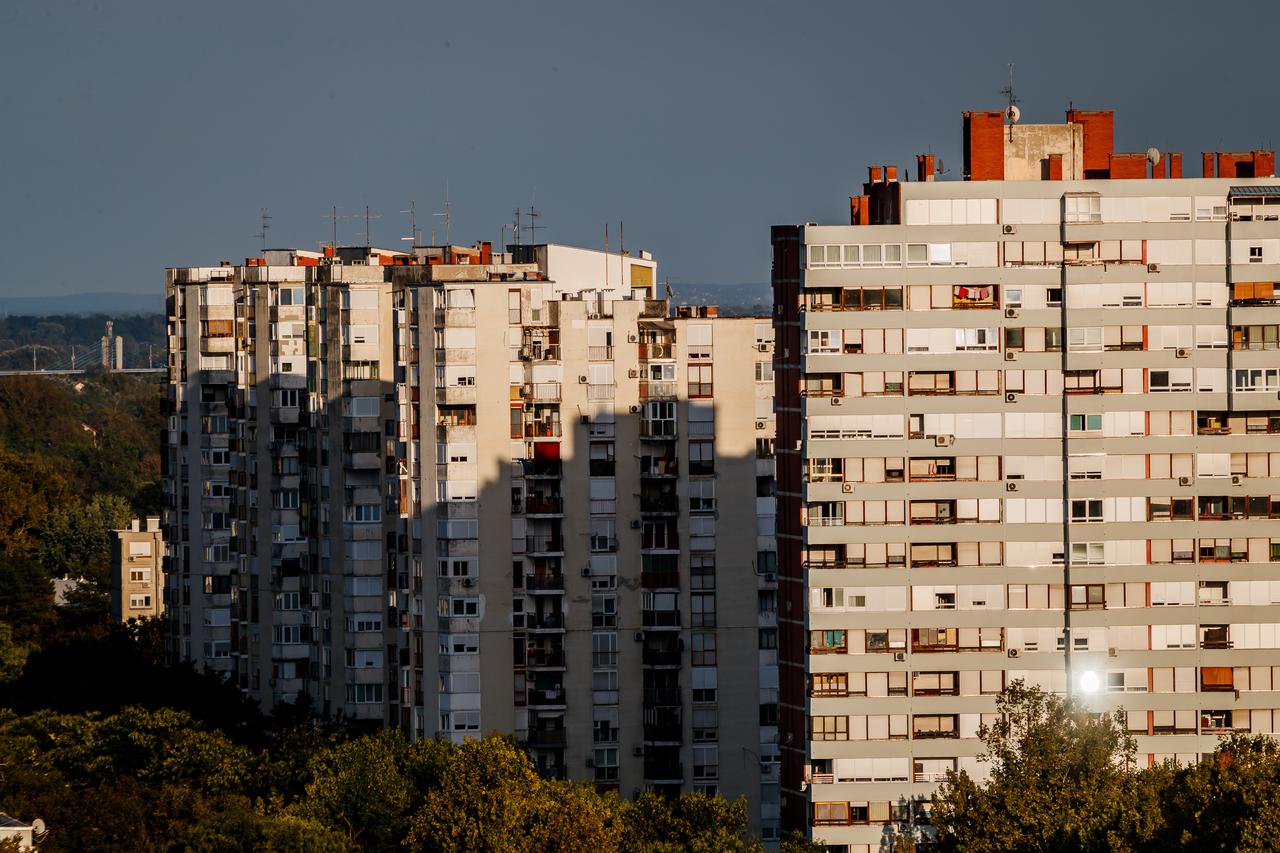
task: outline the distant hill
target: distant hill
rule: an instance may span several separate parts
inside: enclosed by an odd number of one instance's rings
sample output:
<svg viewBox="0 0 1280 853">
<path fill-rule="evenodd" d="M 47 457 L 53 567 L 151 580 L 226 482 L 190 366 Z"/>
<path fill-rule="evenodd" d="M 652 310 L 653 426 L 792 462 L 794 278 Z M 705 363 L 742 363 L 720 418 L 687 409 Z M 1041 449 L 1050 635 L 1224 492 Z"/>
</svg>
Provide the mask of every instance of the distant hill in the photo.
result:
<svg viewBox="0 0 1280 853">
<path fill-rule="evenodd" d="M 160 313 L 164 312 L 164 294 L 161 288 L 153 292 L 142 293 L 109 292 L 72 294 L 48 296 L 0 297 L 0 316 L 16 316 L 81 315 L 102 314 L 115 316 Z"/>
<path fill-rule="evenodd" d="M 722 316 L 770 316 L 772 312 L 772 286 L 764 283 L 716 284 L 672 283 L 675 304 L 704 305 L 717 305 Z"/>
</svg>

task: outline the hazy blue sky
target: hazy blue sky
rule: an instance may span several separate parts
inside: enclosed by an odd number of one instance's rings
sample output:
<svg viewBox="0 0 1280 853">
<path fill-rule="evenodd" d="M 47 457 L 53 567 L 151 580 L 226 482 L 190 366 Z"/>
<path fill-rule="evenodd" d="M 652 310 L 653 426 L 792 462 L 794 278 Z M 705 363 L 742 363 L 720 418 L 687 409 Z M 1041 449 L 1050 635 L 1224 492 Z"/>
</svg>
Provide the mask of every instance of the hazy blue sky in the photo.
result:
<svg viewBox="0 0 1280 853">
<path fill-rule="evenodd" d="M 1115 108 L 1118 150 L 1183 150 L 1187 174 L 1198 174 L 1200 149 L 1270 147 L 1277 135 L 1274 60 L 1268 47 L 1280 18 L 1275 2 L 1064 3 L 664 2 L 233 2 L 75 2 L 8 0 L 0 5 L 0 245 L 5 251 L 0 296 L 160 288 L 165 266 L 205 263 L 256 253 L 259 208 L 272 213 L 270 244 L 314 248 L 330 234 L 329 207 L 351 214 L 374 208 L 374 242 L 396 246 L 409 227 L 399 212 L 413 198 L 422 214 L 439 209 L 449 182 L 455 243 L 498 238 L 514 207 L 536 200 L 548 240 L 600 246 L 605 222 L 625 221 L 628 247 L 654 250 L 664 273 L 679 282 L 761 282 L 768 278 L 768 226 L 777 222 L 841 221 L 869 163 L 914 164 L 914 153 L 931 148 L 959 177 L 962 109 L 1001 107 L 1007 62 L 1014 62 L 1024 121 L 1061 121 L 1065 107 Z M 363 219 L 340 224 L 339 240 L 354 243 L 363 232 Z"/>
</svg>

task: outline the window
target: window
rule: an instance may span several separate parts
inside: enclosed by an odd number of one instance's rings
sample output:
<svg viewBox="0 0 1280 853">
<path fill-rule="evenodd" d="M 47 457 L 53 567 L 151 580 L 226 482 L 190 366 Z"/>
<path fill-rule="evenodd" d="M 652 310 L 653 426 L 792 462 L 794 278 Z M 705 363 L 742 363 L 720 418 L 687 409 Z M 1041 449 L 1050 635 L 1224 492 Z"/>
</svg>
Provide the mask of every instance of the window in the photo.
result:
<svg viewBox="0 0 1280 853">
<path fill-rule="evenodd" d="M 714 633 L 696 632 L 691 635 L 691 666 L 716 666 L 716 637 Z"/>
<path fill-rule="evenodd" d="M 696 365 L 690 364 L 688 368 L 688 394 L 690 398 L 706 398 L 713 396 L 712 366 L 708 364 Z"/>
<path fill-rule="evenodd" d="M 718 778 L 718 746 L 713 745 L 693 746 L 693 779 L 698 780 L 713 780 Z"/>
<path fill-rule="evenodd" d="M 129 605 L 130 609 L 147 609 L 151 607 L 152 598 L 150 594 L 136 594 L 129 597 Z"/>
<path fill-rule="evenodd" d="M 1102 428 L 1102 414 L 1071 414 L 1069 422 L 1071 432 L 1101 432 Z"/>
<path fill-rule="evenodd" d="M 843 715 L 836 716 L 814 716 L 810 718 L 810 736 L 813 741 L 838 741 L 848 740 L 848 717 Z"/>
<path fill-rule="evenodd" d="M 715 474 L 714 457 L 714 441 L 691 441 L 689 443 L 689 475 L 694 476 L 709 476 Z"/>
<path fill-rule="evenodd" d="M 1068 223 L 1102 222 L 1100 195 L 1069 195 L 1064 197 L 1064 220 Z"/>
<path fill-rule="evenodd" d="M 703 480 L 690 480 L 688 485 L 689 490 L 690 512 L 712 512 L 716 509 L 715 488 L 715 480 L 711 479 Z"/>
<path fill-rule="evenodd" d="M 381 521 L 381 506 L 377 504 L 348 504 L 345 509 L 346 521 L 352 523 L 375 523 Z"/>
<path fill-rule="evenodd" d="M 598 747 L 593 750 L 592 761 L 594 768 L 594 778 L 597 783 L 610 782 L 617 782 L 619 777 L 618 752 L 616 747 Z"/>
<path fill-rule="evenodd" d="M 810 650 L 811 654 L 834 653 L 843 653 L 847 651 L 847 634 L 845 630 L 820 630 L 818 631 L 810 631 Z"/>
<path fill-rule="evenodd" d="M 358 683 L 347 685 L 348 701 L 357 704 L 372 704 L 382 702 L 383 686 L 380 682 L 368 684 Z"/>
<path fill-rule="evenodd" d="M 1103 499 L 1088 499 L 1086 500 L 1071 500 L 1071 522 L 1076 523 L 1090 523 L 1103 521 Z"/>
<path fill-rule="evenodd" d="M 755 381 L 760 382 L 770 382 L 774 381 L 774 369 L 772 361 L 757 361 L 755 364 Z"/>
<path fill-rule="evenodd" d="M 1249 263 L 1261 263 L 1263 260 L 1263 255 L 1262 246 L 1249 246 Z"/>
<path fill-rule="evenodd" d="M 353 633 L 374 632 L 382 631 L 382 618 L 381 614 L 375 613 L 356 613 L 348 618 L 348 631 Z"/>
<path fill-rule="evenodd" d="M 830 674 L 814 674 L 811 678 L 810 696 L 848 696 L 848 673 L 832 673 Z"/>
<path fill-rule="evenodd" d="M 716 623 L 716 606 L 714 593 L 696 593 L 691 595 L 691 627 L 714 627 Z"/>
</svg>

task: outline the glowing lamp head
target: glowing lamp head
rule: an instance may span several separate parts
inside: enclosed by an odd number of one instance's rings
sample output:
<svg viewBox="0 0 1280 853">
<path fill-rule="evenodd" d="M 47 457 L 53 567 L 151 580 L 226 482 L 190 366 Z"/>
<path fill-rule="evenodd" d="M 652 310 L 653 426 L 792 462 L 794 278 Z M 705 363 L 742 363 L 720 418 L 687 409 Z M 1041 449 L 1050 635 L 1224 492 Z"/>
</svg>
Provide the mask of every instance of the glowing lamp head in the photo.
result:
<svg viewBox="0 0 1280 853">
<path fill-rule="evenodd" d="M 1086 694 L 1093 694 L 1098 692 L 1100 685 L 1098 674 L 1093 671 L 1086 671 L 1081 674 L 1079 681 L 1079 685 L 1082 692 Z"/>
</svg>

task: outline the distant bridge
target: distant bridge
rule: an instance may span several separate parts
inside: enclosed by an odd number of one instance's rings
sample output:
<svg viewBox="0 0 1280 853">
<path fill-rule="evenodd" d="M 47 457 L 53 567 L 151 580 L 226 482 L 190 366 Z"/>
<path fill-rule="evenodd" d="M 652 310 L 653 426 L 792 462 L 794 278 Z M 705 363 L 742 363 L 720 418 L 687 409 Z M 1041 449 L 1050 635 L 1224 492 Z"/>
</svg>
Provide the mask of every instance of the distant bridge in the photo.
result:
<svg viewBox="0 0 1280 853">
<path fill-rule="evenodd" d="M 38 375 L 53 376 L 65 376 L 82 375 L 93 371 L 104 370 L 110 373 L 141 374 L 166 372 L 167 366 L 107 369 L 100 364 L 101 356 L 91 348 L 86 348 L 77 353 L 77 347 L 59 348 L 43 344 L 31 343 L 0 352 L 0 357 L 21 355 L 24 360 L 30 353 L 31 367 L 0 369 L 0 376 Z"/>
</svg>

